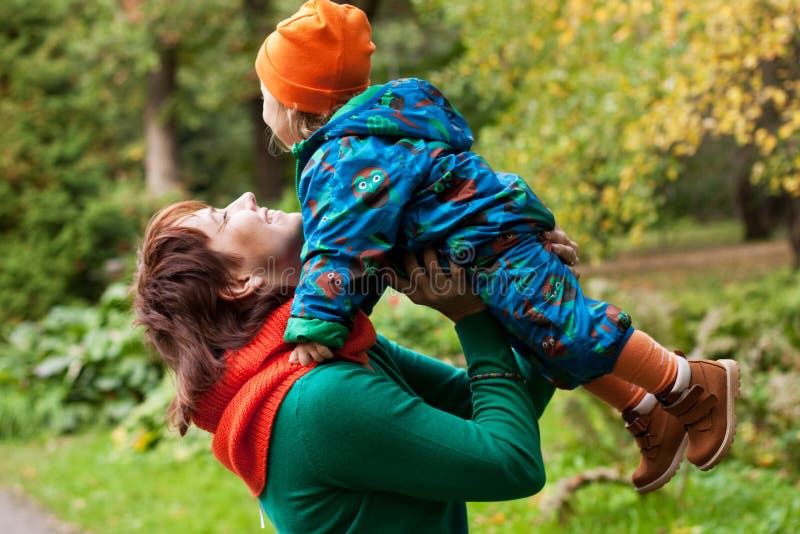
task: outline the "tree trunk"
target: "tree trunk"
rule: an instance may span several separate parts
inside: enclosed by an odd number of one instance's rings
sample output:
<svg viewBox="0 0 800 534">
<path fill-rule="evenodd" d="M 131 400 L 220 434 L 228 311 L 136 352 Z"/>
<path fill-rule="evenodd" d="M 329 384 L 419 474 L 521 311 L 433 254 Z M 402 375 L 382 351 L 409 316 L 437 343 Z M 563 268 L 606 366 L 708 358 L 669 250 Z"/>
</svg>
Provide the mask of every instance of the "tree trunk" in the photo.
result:
<svg viewBox="0 0 800 534">
<path fill-rule="evenodd" d="M 258 90 L 258 81 L 253 71 L 253 94 L 246 104 L 250 118 L 252 135 L 253 181 L 259 201 L 267 203 L 274 202 L 281 199 L 285 186 L 289 184 L 290 162 L 287 156 L 274 155 L 269 151 L 268 146 L 267 128 L 262 118 L 263 110 L 260 90 Z M 266 0 L 244 0 L 242 12 L 250 28 L 254 41 L 260 43 L 274 28 L 274 23 L 269 15 L 270 2 Z"/>
<path fill-rule="evenodd" d="M 794 197 L 789 200 L 789 238 L 793 254 L 793 266 L 795 270 L 800 270 L 800 198 Z"/>
<path fill-rule="evenodd" d="M 380 4 L 380 0 L 351 0 L 347 1 L 343 0 L 337 0 L 337 3 L 345 3 L 353 5 L 364 11 L 370 21 L 373 20 Z"/>
<path fill-rule="evenodd" d="M 147 190 L 150 195 L 157 198 L 169 193 L 181 191 L 177 153 L 176 131 L 174 121 L 165 107 L 175 88 L 176 61 L 174 48 L 169 47 L 162 50 L 160 54 L 160 64 L 157 70 L 147 75 L 147 101 L 144 114 L 146 147 L 145 163 L 146 183 Z"/>
<path fill-rule="evenodd" d="M 769 216 L 768 204 L 762 189 L 752 184 L 750 180 L 751 170 L 756 158 L 756 149 L 753 144 L 737 147 L 732 159 L 731 174 L 734 191 L 734 201 L 744 229 L 744 240 L 749 241 L 764 239 L 769 236 L 774 225 Z"/>
<path fill-rule="evenodd" d="M 259 200 L 267 203 L 276 201 L 281 199 L 285 186 L 290 183 L 286 173 L 292 168 L 288 163 L 288 158 L 272 154 L 268 149 L 267 128 L 262 117 L 262 107 L 263 101 L 259 98 L 253 98 L 248 103 L 252 125 L 253 139 L 254 181 Z M 295 180 L 293 175 L 290 180 Z"/>
</svg>

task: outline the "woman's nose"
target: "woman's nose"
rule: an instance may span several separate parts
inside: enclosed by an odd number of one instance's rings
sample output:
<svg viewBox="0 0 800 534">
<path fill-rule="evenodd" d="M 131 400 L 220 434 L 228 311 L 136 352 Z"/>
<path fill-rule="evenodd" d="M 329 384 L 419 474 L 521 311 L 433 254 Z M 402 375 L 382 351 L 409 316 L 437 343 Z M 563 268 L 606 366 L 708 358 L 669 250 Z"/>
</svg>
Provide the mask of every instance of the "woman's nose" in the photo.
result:
<svg viewBox="0 0 800 534">
<path fill-rule="evenodd" d="M 247 192 L 240 196 L 240 197 L 230 204 L 229 209 L 250 210 L 256 210 L 258 207 L 255 195 L 251 192 Z"/>
</svg>

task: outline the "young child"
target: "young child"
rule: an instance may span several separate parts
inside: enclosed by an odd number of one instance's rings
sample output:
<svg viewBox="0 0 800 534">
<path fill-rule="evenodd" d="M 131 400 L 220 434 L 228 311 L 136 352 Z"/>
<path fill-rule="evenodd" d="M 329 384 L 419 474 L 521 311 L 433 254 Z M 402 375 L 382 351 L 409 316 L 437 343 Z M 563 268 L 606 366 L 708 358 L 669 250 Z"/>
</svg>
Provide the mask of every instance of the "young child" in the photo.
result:
<svg viewBox="0 0 800 534">
<path fill-rule="evenodd" d="M 620 411 L 642 450 L 642 460 L 632 478 L 639 493 L 661 488 L 676 472 L 686 449 L 688 460 L 704 471 L 716 465 L 731 446 L 735 429 L 734 399 L 738 395 L 739 371 L 733 360 L 689 361 L 667 350 L 642 331 L 633 329 L 629 315 L 610 304 L 586 298 L 574 274 L 540 242 L 540 233 L 555 227 L 554 217 L 519 176 L 496 172 L 470 148 L 473 140 L 467 122 L 430 83 L 417 79 L 398 80 L 369 87 L 370 57 L 374 49 L 368 20 L 360 9 L 323 0 L 310 0 L 265 39 L 255 63 L 264 99 L 264 119 L 277 139 L 291 149 L 297 160 L 296 187 L 301 204 L 306 242 L 303 252 L 304 267 L 285 335 L 286 342 L 298 343 L 291 360 L 303 363 L 324 359 L 343 344 L 357 309 L 371 310 L 385 286 L 376 274 L 406 253 L 436 247 L 446 258 L 466 267 L 483 301 L 508 330 L 510 342 L 553 382 L 564 389 L 582 386 Z M 491 379 L 514 379 L 504 375 Z"/>
</svg>

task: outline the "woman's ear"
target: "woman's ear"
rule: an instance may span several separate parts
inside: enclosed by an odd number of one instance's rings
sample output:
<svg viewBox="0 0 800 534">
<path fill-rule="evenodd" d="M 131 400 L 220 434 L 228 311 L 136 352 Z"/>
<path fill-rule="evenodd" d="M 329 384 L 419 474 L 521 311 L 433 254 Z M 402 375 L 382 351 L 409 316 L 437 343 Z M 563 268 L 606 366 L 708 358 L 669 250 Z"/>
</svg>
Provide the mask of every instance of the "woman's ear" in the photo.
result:
<svg viewBox="0 0 800 534">
<path fill-rule="evenodd" d="M 249 296 L 264 287 L 265 283 L 263 275 L 251 274 L 241 278 L 237 278 L 234 282 L 219 290 L 219 296 L 224 300 L 232 301 L 241 299 Z"/>
</svg>

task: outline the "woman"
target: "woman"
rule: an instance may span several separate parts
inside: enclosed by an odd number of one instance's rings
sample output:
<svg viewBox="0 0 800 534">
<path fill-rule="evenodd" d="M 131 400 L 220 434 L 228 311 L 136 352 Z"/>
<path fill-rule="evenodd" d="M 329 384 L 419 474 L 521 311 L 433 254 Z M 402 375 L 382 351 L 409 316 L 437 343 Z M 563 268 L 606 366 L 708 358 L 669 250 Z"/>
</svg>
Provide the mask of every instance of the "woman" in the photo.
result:
<svg viewBox="0 0 800 534">
<path fill-rule="evenodd" d="M 408 350 L 376 334 L 363 312 L 356 317 L 350 337 L 332 362 L 302 366 L 288 360 L 293 346 L 282 342 L 294 287 L 299 279 L 302 224 L 300 215 L 260 208 L 249 192 L 221 210 L 194 201 L 171 205 L 154 216 L 146 231 L 135 281 L 137 320 L 168 366 L 176 373 L 176 394 L 170 408 L 170 419 L 184 434 L 191 422 L 214 434 L 212 449 L 218 460 L 244 480 L 279 532 L 467 531 L 465 501 L 513 499 L 537 493 L 545 482 L 537 422 L 554 389 L 539 376 L 524 369 L 505 342 L 504 333 L 476 296 L 459 294 L 464 272 L 453 270 L 448 290 L 431 280 L 444 278 L 432 253 L 426 256 L 426 273 L 409 263 L 410 281 L 395 280 L 395 285 L 411 294 L 412 300 L 438 309 L 455 323 L 467 363 L 467 372 Z M 572 262 L 577 252 L 563 233 L 554 234 L 555 250 Z"/>
</svg>

